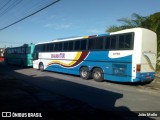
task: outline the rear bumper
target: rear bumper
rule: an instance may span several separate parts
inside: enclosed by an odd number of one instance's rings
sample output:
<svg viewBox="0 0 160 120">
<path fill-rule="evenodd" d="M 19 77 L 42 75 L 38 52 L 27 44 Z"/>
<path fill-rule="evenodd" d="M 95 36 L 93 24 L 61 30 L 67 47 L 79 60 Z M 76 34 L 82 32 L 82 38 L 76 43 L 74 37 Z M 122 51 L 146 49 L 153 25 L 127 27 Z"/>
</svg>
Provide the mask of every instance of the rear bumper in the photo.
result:
<svg viewBox="0 0 160 120">
<path fill-rule="evenodd" d="M 132 81 L 137 82 L 148 82 L 152 81 L 155 77 L 155 74 L 157 73 L 153 72 L 149 72 L 145 73 L 137 73 L 136 76 L 136 78 Z"/>
</svg>

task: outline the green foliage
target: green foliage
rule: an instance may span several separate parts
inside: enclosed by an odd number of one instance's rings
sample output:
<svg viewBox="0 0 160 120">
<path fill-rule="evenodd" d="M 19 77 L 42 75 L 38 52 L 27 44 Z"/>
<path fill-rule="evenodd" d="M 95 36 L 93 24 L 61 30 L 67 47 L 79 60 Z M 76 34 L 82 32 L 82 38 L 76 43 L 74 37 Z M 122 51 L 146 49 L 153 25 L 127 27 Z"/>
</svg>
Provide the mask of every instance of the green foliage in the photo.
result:
<svg viewBox="0 0 160 120">
<path fill-rule="evenodd" d="M 114 25 L 110 27 L 105 31 L 110 32 L 115 32 L 121 30 L 128 29 L 132 27 L 126 25 L 124 26 L 114 26 Z"/>
<path fill-rule="evenodd" d="M 118 21 L 123 23 L 123 25 L 119 26 L 114 26 L 114 25 L 109 27 L 106 31 L 107 32 L 115 32 L 121 30 L 128 29 L 129 28 L 142 27 L 142 23 L 148 18 L 146 17 L 138 15 L 140 14 L 134 13 L 133 13 L 131 17 L 132 18 L 124 18 L 118 19 Z"/>
<path fill-rule="evenodd" d="M 140 14 L 134 13 L 133 13 L 131 17 L 132 18 L 124 18 L 118 19 L 118 21 L 123 22 L 125 26 L 130 26 L 132 28 L 137 27 L 141 27 L 143 22 L 148 18 L 146 17 L 138 15 Z"/>
<path fill-rule="evenodd" d="M 160 12 L 153 14 L 148 17 L 142 24 L 143 24 L 143 27 L 147 28 L 157 33 L 160 32 Z"/>
</svg>

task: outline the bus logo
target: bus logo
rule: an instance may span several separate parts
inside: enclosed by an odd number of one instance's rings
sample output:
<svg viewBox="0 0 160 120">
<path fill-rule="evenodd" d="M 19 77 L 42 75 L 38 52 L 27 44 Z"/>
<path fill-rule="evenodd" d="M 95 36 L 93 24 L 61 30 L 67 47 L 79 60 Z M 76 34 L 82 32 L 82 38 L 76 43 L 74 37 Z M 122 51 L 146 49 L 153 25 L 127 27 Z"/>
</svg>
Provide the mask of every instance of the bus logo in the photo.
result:
<svg viewBox="0 0 160 120">
<path fill-rule="evenodd" d="M 51 58 L 65 58 L 65 53 L 57 53 L 55 54 L 51 54 Z"/>
</svg>

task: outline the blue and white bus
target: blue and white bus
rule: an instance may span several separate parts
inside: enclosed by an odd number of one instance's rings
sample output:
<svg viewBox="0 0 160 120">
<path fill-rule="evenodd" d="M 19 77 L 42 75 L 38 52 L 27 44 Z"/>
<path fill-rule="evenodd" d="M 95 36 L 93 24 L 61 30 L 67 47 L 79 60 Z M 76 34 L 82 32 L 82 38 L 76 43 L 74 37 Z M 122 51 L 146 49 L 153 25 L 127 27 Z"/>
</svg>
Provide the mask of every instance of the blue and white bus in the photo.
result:
<svg viewBox="0 0 160 120">
<path fill-rule="evenodd" d="M 94 80 L 99 82 L 105 80 L 121 82 L 137 82 L 141 81 L 141 82 L 153 80 L 155 75 L 156 64 L 157 44 L 157 38 L 155 33 L 147 29 L 141 28 L 133 28 L 111 33 L 97 35 L 63 39 L 59 40 L 55 40 L 48 42 L 38 43 L 35 47 L 33 64 L 33 68 L 43 70 L 53 71 L 71 74 L 78 75 L 82 76 L 80 78 L 86 79 L 93 78 Z"/>
</svg>

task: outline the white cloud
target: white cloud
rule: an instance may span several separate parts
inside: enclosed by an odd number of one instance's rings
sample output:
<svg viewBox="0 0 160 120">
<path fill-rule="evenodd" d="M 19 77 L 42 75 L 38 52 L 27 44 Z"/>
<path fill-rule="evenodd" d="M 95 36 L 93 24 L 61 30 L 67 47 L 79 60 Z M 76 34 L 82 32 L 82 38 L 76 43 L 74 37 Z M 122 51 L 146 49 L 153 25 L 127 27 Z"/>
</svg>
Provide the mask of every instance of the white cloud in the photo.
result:
<svg viewBox="0 0 160 120">
<path fill-rule="evenodd" d="M 44 27 L 52 27 L 54 25 L 52 24 L 45 24 Z"/>
<path fill-rule="evenodd" d="M 56 25 L 56 29 L 63 29 L 70 28 L 71 25 L 69 24 L 62 24 L 60 25 Z"/>
<path fill-rule="evenodd" d="M 71 27 L 71 24 L 45 24 L 44 27 L 48 28 L 52 28 L 57 30 L 60 29 L 66 29 Z"/>
</svg>

